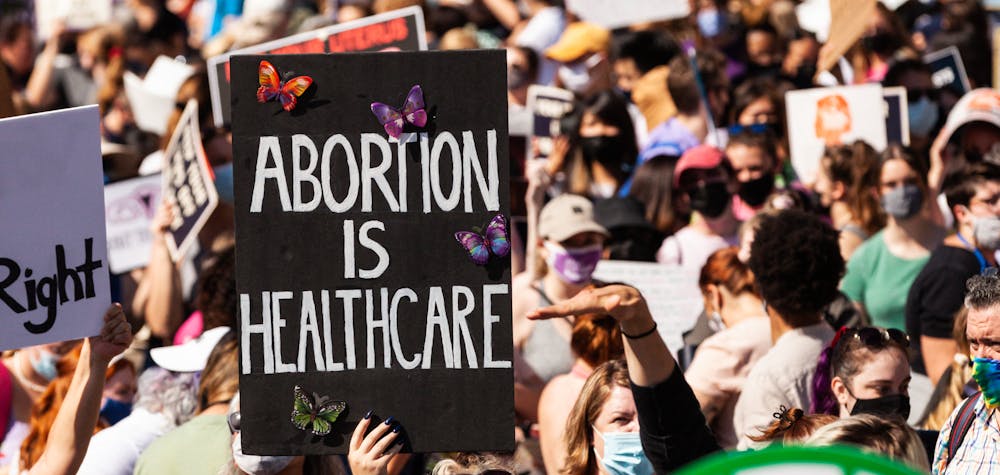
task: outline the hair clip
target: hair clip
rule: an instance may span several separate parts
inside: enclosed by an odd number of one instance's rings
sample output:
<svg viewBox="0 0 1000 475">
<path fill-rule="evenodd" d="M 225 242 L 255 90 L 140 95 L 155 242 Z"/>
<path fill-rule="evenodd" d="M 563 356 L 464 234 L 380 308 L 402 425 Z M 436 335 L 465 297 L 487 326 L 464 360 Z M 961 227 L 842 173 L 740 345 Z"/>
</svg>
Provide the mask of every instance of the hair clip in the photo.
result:
<svg viewBox="0 0 1000 475">
<path fill-rule="evenodd" d="M 788 408 L 783 405 L 779 405 L 779 412 L 775 412 L 771 415 L 780 421 L 785 421 L 790 423 L 793 422 L 788 416 Z"/>
<path fill-rule="evenodd" d="M 850 328 L 846 326 L 841 326 L 836 333 L 829 345 L 831 349 L 835 348 L 837 344 L 841 338 Z"/>
</svg>

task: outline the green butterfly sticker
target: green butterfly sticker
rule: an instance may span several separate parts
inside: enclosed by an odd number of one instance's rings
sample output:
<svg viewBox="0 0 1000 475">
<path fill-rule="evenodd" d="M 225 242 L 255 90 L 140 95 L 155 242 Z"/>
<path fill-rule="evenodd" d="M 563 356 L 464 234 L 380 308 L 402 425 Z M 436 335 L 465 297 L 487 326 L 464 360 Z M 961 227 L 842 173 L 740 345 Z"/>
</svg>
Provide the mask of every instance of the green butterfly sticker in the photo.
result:
<svg viewBox="0 0 1000 475">
<path fill-rule="evenodd" d="M 330 433 L 332 429 L 332 424 L 346 408 L 346 401 L 333 401 L 329 397 L 307 392 L 296 384 L 294 391 L 294 399 L 291 420 L 295 427 L 301 430 L 310 430 L 314 435 L 324 436 Z"/>
</svg>

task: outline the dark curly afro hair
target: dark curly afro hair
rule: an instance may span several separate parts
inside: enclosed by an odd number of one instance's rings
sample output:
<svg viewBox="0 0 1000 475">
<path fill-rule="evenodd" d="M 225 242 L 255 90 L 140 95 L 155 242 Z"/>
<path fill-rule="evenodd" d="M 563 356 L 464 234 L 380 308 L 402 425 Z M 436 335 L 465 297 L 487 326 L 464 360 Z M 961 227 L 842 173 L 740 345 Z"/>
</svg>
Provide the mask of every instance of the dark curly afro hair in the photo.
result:
<svg viewBox="0 0 1000 475">
<path fill-rule="evenodd" d="M 840 252 L 837 232 L 816 216 L 799 210 L 786 210 L 764 217 L 757 229 L 751 249 L 749 265 L 756 277 L 759 290 L 766 303 L 776 311 L 794 328 L 814 324 L 820 320 L 820 312 L 831 303 L 838 294 L 838 284 L 845 270 L 845 264 Z"/>
</svg>

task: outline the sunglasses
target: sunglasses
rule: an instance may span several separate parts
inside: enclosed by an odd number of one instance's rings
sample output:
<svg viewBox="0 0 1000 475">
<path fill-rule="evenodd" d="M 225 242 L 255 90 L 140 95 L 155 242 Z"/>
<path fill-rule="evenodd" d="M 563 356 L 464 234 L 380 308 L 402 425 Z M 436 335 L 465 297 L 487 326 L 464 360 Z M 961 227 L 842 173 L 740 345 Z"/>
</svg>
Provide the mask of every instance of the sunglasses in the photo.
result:
<svg viewBox="0 0 1000 475">
<path fill-rule="evenodd" d="M 879 348 L 884 347 L 891 341 L 896 343 L 905 348 L 909 348 L 909 337 L 903 332 L 897 329 L 891 328 L 888 329 L 875 327 L 866 327 L 858 329 L 852 329 L 848 331 L 863 344 L 868 347 Z"/>
<path fill-rule="evenodd" d="M 239 411 L 228 414 L 227 419 L 227 424 L 231 433 L 234 434 L 240 431 L 241 419 L 241 412 Z"/>
</svg>

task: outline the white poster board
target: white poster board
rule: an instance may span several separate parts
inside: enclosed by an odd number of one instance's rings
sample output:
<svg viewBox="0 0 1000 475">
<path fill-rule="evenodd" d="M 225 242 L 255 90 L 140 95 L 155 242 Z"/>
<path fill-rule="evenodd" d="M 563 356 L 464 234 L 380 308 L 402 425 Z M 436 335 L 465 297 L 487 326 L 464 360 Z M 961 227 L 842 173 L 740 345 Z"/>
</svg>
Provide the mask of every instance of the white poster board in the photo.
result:
<svg viewBox="0 0 1000 475">
<path fill-rule="evenodd" d="M 0 120 L 0 148 L 4 155 L 0 162 L 0 227 L 3 231 L 0 240 L 0 321 L 4 322 L 0 334 L 0 350 L 74 339 L 99 334 L 104 315 L 111 303 L 104 223 L 104 206 L 98 106 L 94 105 Z"/>
<path fill-rule="evenodd" d="M 634 24 L 674 19 L 686 17 L 691 13 L 689 1 L 685 0 L 567 0 L 567 8 L 585 21 L 597 24 L 609 29 L 613 29 L 628 26 Z"/>
<path fill-rule="evenodd" d="M 126 70 L 123 78 L 126 95 L 129 101 L 137 126 L 142 130 L 162 135 L 166 133 L 167 123 L 175 108 L 177 92 L 181 86 L 194 72 L 194 68 L 182 62 L 171 59 L 165 56 L 158 56 L 143 79 Z"/>
<path fill-rule="evenodd" d="M 166 201 L 174 205 L 174 215 L 166 237 L 168 248 L 174 261 L 179 261 L 187 250 L 194 244 L 201 229 L 212 213 L 217 205 L 219 197 L 214 182 L 214 176 L 202 146 L 198 113 L 198 102 L 192 98 L 187 104 L 165 151 L 162 175 L 162 195 Z"/>
<path fill-rule="evenodd" d="M 160 202 L 162 183 L 161 175 L 157 174 L 149 176 L 136 178 L 107 185 L 104 190 L 106 223 L 110 271 L 114 274 L 124 273 L 147 264 L 151 253 L 153 236 L 150 227 Z"/>
<path fill-rule="evenodd" d="M 82 31 L 111 22 L 112 18 L 112 0 L 34 0 L 38 39 L 47 39 L 51 34 L 52 27 L 57 20 L 64 23 L 66 29 L 70 31 Z"/>
<path fill-rule="evenodd" d="M 616 282 L 629 284 L 637 288 L 645 298 L 660 333 L 672 353 L 676 354 L 683 346 L 683 333 L 693 328 L 703 309 L 703 300 L 698 284 L 698 275 L 678 266 L 671 266 L 655 263 L 625 261 L 601 260 L 597 265 L 593 278 L 602 282 Z"/>
<path fill-rule="evenodd" d="M 887 144 L 884 104 L 882 88 L 877 84 L 806 89 L 787 92 L 785 96 L 789 139 L 792 164 L 800 180 L 807 185 L 814 183 L 821 156 L 825 147 L 829 145 L 849 144 L 858 139 L 864 140 L 876 150 L 883 150 Z"/>
</svg>

